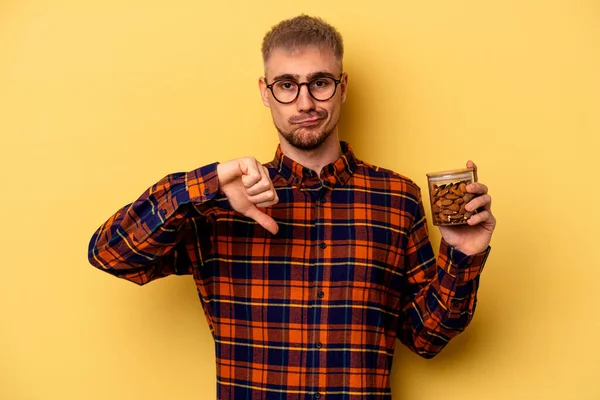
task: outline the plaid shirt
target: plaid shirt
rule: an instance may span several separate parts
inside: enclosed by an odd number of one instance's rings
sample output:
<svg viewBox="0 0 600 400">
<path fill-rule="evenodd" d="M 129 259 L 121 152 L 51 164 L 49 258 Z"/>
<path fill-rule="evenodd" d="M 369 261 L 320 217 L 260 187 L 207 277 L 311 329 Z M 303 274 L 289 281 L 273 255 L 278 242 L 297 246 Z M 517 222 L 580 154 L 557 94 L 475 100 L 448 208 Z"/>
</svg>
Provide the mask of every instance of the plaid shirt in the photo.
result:
<svg viewBox="0 0 600 400">
<path fill-rule="evenodd" d="M 171 274 L 193 276 L 214 341 L 217 366 L 217 395 L 218 399 L 391 399 L 389 374 L 397 338 L 420 356 L 431 358 L 470 323 L 475 307 L 479 276 L 490 250 L 469 257 L 442 241 L 437 260 L 430 244 L 420 191 L 412 181 L 400 175 L 358 160 L 347 143 L 342 142 L 343 156 L 317 174 L 285 156 L 279 146 L 274 160 L 266 165 L 280 201 L 265 211 L 280 225 L 275 236 L 250 219 L 234 211 L 219 187 L 215 163 L 192 171 L 170 174 L 149 188 L 136 201 L 120 209 L 94 233 L 89 246 L 89 261 L 97 268 L 140 285 Z"/>
</svg>

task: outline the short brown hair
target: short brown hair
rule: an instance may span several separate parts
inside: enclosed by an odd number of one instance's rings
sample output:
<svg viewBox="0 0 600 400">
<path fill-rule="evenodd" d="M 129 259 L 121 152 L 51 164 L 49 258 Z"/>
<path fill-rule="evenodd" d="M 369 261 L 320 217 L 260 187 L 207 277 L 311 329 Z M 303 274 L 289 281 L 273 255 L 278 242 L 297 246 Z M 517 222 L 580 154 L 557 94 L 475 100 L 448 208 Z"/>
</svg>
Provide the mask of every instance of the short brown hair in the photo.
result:
<svg viewBox="0 0 600 400">
<path fill-rule="evenodd" d="M 295 50 L 307 46 L 316 46 L 322 48 L 330 49 L 336 58 L 341 66 L 344 52 L 342 36 L 335 28 L 322 19 L 317 17 L 312 17 L 303 14 L 290 19 L 284 20 L 272 27 L 270 31 L 264 37 L 261 50 L 264 64 L 268 60 L 273 50 L 279 48 L 287 50 Z"/>
</svg>

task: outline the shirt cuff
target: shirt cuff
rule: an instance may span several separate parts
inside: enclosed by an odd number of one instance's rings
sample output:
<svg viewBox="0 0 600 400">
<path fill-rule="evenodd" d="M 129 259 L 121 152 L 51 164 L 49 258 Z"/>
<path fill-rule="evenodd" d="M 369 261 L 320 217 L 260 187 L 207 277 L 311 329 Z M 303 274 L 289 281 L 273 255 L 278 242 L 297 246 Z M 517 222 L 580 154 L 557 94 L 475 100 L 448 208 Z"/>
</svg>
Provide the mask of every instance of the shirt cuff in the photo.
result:
<svg viewBox="0 0 600 400">
<path fill-rule="evenodd" d="M 464 281 L 472 280 L 481 274 L 488 256 L 492 248 L 489 246 L 483 251 L 479 253 L 471 255 L 467 255 L 454 247 L 450 246 L 442 237 L 440 245 L 439 253 L 445 256 L 444 258 L 449 261 L 446 264 L 447 272 L 454 277 L 459 277 Z"/>
<path fill-rule="evenodd" d="M 216 162 L 193 170 L 186 173 L 186 186 L 189 196 L 190 201 L 193 203 L 203 203 L 213 199 L 219 193 L 219 183 L 217 169 L 218 162 Z"/>
</svg>

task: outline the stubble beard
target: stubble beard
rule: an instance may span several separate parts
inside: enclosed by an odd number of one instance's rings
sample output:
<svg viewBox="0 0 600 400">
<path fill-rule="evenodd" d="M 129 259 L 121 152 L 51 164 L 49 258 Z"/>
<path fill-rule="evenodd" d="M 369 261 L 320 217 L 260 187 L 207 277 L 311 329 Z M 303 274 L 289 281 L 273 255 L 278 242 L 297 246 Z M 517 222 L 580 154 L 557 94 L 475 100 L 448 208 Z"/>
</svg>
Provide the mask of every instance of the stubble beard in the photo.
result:
<svg viewBox="0 0 600 400">
<path fill-rule="evenodd" d="M 335 131 L 336 125 L 332 127 L 320 129 L 315 133 L 311 131 L 310 133 L 306 132 L 297 132 L 299 131 L 303 131 L 307 128 L 293 129 L 295 130 L 285 131 L 275 123 L 275 125 L 278 131 L 290 145 L 298 149 L 306 151 L 314 150 L 322 145 L 331 135 Z"/>
</svg>

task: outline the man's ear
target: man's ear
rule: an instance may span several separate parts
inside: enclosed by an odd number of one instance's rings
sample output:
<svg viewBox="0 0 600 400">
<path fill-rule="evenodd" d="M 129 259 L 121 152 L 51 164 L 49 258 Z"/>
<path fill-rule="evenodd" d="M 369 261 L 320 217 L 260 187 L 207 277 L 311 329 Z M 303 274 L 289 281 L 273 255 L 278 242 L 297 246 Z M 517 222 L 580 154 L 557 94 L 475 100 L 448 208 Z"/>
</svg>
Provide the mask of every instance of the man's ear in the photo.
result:
<svg viewBox="0 0 600 400">
<path fill-rule="evenodd" d="M 259 77 L 258 83 L 259 89 L 263 103 L 265 106 L 270 108 L 269 99 L 269 90 L 267 87 L 266 81 L 264 77 Z"/>
<path fill-rule="evenodd" d="M 345 73 L 342 78 L 341 81 L 340 85 L 341 93 L 341 99 L 342 103 L 344 103 L 346 99 L 347 93 L 348 75 Z"/>
</svg>

